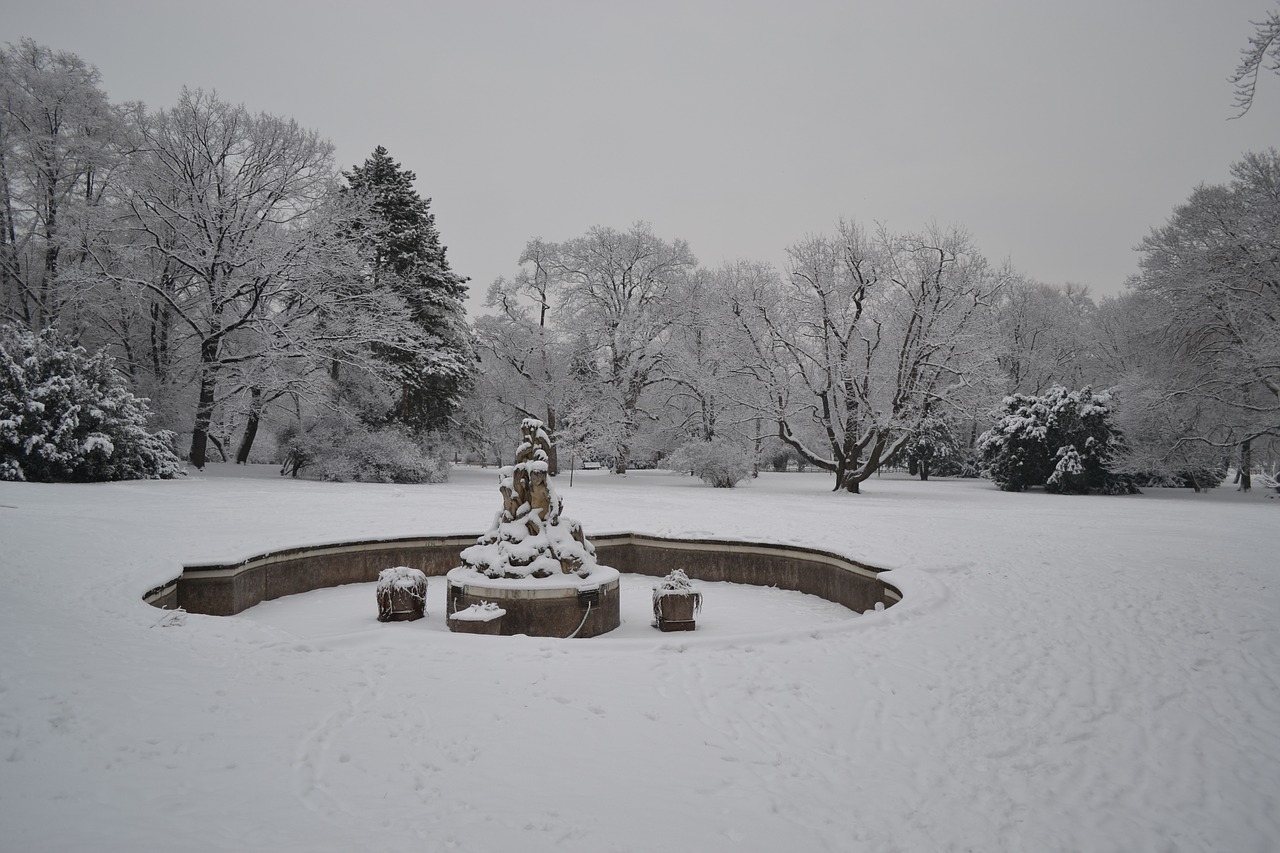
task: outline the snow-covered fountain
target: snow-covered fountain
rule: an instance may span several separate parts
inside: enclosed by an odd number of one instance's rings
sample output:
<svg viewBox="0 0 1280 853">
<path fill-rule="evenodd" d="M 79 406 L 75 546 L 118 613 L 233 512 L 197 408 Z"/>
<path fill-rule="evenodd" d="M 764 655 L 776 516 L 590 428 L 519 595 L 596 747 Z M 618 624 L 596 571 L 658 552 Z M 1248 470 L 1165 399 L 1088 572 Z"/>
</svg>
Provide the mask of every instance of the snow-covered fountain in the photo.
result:
<svg viewBox="0 0 1280 853">
<path fill-rule="evenodd" d="M 568 637 L 589 637 L 609 632 L 620 625 L 618 570 L 597 564 L 595 551 L 578 523 L 562 516 L 562 502 L 549 481 L 550 440 L 541 421 L 525 418 L 514 465 L 500 469 L 500 483 L 503 505 L 490 530 L 460 554 L 462 565 L 448 572 L 449 629 L 459 632 Z"/>
</svg>

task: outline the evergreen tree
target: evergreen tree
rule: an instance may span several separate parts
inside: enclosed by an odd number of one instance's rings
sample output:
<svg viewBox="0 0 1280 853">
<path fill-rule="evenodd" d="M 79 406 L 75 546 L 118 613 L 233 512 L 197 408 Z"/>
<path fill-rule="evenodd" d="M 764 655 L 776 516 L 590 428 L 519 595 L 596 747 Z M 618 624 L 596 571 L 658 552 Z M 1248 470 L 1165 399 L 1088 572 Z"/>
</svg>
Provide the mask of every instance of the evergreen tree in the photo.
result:
<svg viewBox="0 0 1280 853">
<path fill-rule="evenodd" d="M 423 334 L 419 341 L 393 340 L 382 343 L 378 351 L 401 390 L 395 408 L 387 417 L 420 431 L 440 427 L 456 409 L 473 376 L 474 355 L 471 336 L 465 320 L 466 278 L 452 271 L 429 207 L 431 199 L 423 199 L 412 185 L 417 176 L 394 161 L 380 145 L 363 164 L 343 173 L 350 191 L 366 206 L 367 213 L 352 233 L 368 263 L 367 272 L 376 287 L 387 287 L 404 299 Z"/>
<path fill-rule="evenodd" d="M 1061 386 L 1054 386 L 1041 396 L 1016 394 L 1005 398 L 998 423 L 979 438 L 978 451 L 982 456 L 985 473 L 1004 491 L 1020 491 L 1031 486 L 1043 485 L 1046 491 L 1065 494 L 1086 494 L 1092 491 L 1108 494 L 1125 494 L 1138 492 L 1131 478 L 1111 470 L 1124 448 L 1123 433 L 1114 425 L 1110 395 L 1087 387 L 1079 391 L 1069 391 Z"/>
<path fill-rule="evenodd" d="M 9 327 L 0 327 L 0 480 L 55 482 L 78 482 L 171 478 L 180 472 L 180 464 L 170 447 L 174 434 L 167 432 L 151 433 L 146 426 L 149 413 L 145 400 L 130 393 L 105 352 L 89 356 L 83 348 L 69 346 L 52 328 L 37 335 Z"/>
</svg>

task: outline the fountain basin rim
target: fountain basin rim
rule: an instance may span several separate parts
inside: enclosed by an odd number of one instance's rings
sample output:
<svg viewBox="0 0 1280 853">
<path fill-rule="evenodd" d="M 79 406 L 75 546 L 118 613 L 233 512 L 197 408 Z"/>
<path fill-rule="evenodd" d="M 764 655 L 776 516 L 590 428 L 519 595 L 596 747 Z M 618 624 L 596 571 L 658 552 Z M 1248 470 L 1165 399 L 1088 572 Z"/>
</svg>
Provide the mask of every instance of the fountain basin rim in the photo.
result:
<svg viewBox="0 0 1280 853">
<path fill-rule="evenodd" d="M 181 575 L 151 589 L 142 595 L 145 602 L 159 608 L 181 607 L 198 614 L 232 615 L 265 600 L 327 586 L 376 580 L 381 569 L 399 564 L 419 568 L 431 577 L 441 577 L 460 566 L 460 552 L 475 543 L 479 534 L 418 534 L 296 545 L 225 561 L 206 560 L 184 564 Z M 685 567 L 694 579 L 729 581 L 810 592 L 861 613 L 880 601 L 886 608 L 902 600 L 902 592 L 880 576 L 889 570 L 868 565 L 841 553 L 793 543 L 706 538 L 677 539 L 646 533 L 616 531 L 592 534 L 591 539 L 607 564 L 618 571 L 662 577 L 675 567 Z"/>
<path fill-rule="evenodd" d="M 482 597 L 489 595 L 504 599 L 562 598 L 566 592 L 583 592 L 618 584 L 620 576 L 619 570 L 606 566 L 596 566 L 586 579 L 572 573 L 544 578 L 494 579 L 488 578 L 466 567 L 458 567 L 448 572 L 446 578 L 451 586 L 464 590 L 464 594 Z"/>
</svg>

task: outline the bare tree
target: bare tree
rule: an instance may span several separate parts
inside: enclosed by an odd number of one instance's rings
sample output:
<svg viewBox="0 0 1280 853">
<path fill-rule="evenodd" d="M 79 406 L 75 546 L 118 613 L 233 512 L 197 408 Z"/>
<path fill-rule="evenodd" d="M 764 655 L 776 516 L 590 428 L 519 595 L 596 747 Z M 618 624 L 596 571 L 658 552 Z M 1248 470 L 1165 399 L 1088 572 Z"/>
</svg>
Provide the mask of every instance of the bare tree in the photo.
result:
<svg viewBox="0 0 1280 853">
<path fill-rule="evenodd" d="M 203 467 L 222 376 L 274 351 L 312 352 L 317 338 L 303 335 L 299 319 L 319 316 L 315 294 L 327 291 L 339 300 L 361 296 L 343 288 L 343 273 L 332 266 L 340 241 L 323 238 L 324 223 L 332 214 L 334 171 L 329 143 L 292 121 L 264 114 L 255 116 L 202 91 L 184 90 L 178 106 L 151 116 L 140 130 L 141 151 L 132 157 L 122 198 L 118 240 L 126 259 L 98 257 L 97 269 L 105 278 L 145 291 L 162 304 L 196 349 L 198 394 L 192 428 L 191 463 Z"/>
<path fill-rule="evenodd" d="M 1141 273 L 1131 282 L 1136 291 L 1147 296 L 1166 322 L 1152 345 L 1161 347 L 1156 378 L 1164 395 L 1181 400 L 1180 410 L 1199 413 L 1189 424 L 1196 428 L 1177 438 L 1222 449 L 1238 448 L 1242 473 L 1247 477 L 1254 441 L 1280 435 L 1280 154 L 1274 149 L 1262 154 L 1249 154 L 1233 166 L 1231 185 L 1198 187 L 1164 227 L 1154 229 L 1141 245 Z"/>
<path fill-rule="evenodd" d="M 64 251 L 76 248 L 81 238 L 74 225 L 85 207 L 98 203 L 104 183 L 103 174 L 119 157 L 120 112 L 110 105 L 99 85 L 99 71 L 72 53 L 51 50 L 27 38 L 0 50 L 0 312 L 36 331 L 55 324 L 72 296 L 58 286 Z"/>
<path fill-rule="evenodd" d="M 1262 22 L 1251 22 L 1254 27 L 1254 34 L 1248 39 L 1248 46 L 1242 49 L 1242 58 L 1236 70 L 1229 79 L 1235 88 L 1236 106 L 1239 110 L 1235 118 L 1241 117 L 1247 113 L 1253 104 L 1259 72 L 1265 67 L 1273 72 L 1280 71 L 1280 14 L 1272 10 Z"/>
<path fill-rule="evenodd" d="M 591 406 L 579 406 L 576 415 L 598 421 L 593 428 L 579 423 L 577 431 L 608 437 L 618 474 L 626 471 L 633 438 L 641 427 L 643 395 L 660 379 L 667 359 L 666 340 L 678 314 L 681 289 L 697 261 L 682 239 L 669 243 L 655 236 L 647 223 L 637 223 L 625 232 L 597 226 L 582 236 L 558 244 L 531 243 L 523 258 L 536 269 L 527 280 L 556 301 L 551 308 L 562 341 L 566 342 L 574 380 L 591 388 Z M 547 301 L 538 300 L 540 318 Z"/>
<path fill-rule="evenodd" d="M 1089 348 L 1082 343 L 1087 340 L 1091 317 L 1095 307 L 1085 288 L 1077 285 L 1058 287 L 1015 277 L 1007 284 L 997 305 L 997 320 L 1000 333 L 1000 363 L 1008 378 L 1004 393 L 1040 394 L 1056 383 L 1071 388 L 1080 388 L 1094 381 L 1095 370 Z"/>
<path fill-rule="evenodd" d="M 811 464 L 836 474 L 836 488 L 853 492 L 903 446 L 931 413 L 951 405 L 977 369 L 992 357 L 988 313 L 1003 276 L 990 269 L 963 232 L 932 229 L 919 235 L 895 235 L 882 228 L 872 236 L 853 224 L 841 223 L 835 235 L 812 237 L 791 247 L 789 269 L 780 282 L 758 274 L 737 282 L 730 295 L 735 316 L 751 340 L 755 356 L 751 365 L 767 402 L 762 412 L 776 425 L 778 437 Z"/>
</svg>

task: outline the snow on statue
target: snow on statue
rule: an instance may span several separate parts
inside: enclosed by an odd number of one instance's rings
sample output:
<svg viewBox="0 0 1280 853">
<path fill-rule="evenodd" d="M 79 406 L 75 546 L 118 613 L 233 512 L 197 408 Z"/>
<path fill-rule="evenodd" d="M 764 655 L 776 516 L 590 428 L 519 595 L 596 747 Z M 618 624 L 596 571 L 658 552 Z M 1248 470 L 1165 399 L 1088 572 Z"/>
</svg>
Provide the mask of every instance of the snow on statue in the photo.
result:
<svg viewBox="0 0 1280 853">
<path fill-rule="evenodd" d="M 529 417 L 521 425 L 522 441 L 518 448 L 514 465 L 501 469 L 500 489 L 503 497 L 503 507 L 496 517 L 493 527 L 472 546 L 461 552 L 463 567 L 490 579 L 548 578 L 559 575 L 575 574 L 584 579 L 590 577 L 597 567 L 594 547 L 586 539 L 578 522 L 561 518 L 562 501 L 548 480 L 550 441 L 541 421 Z"/>
</svg>

